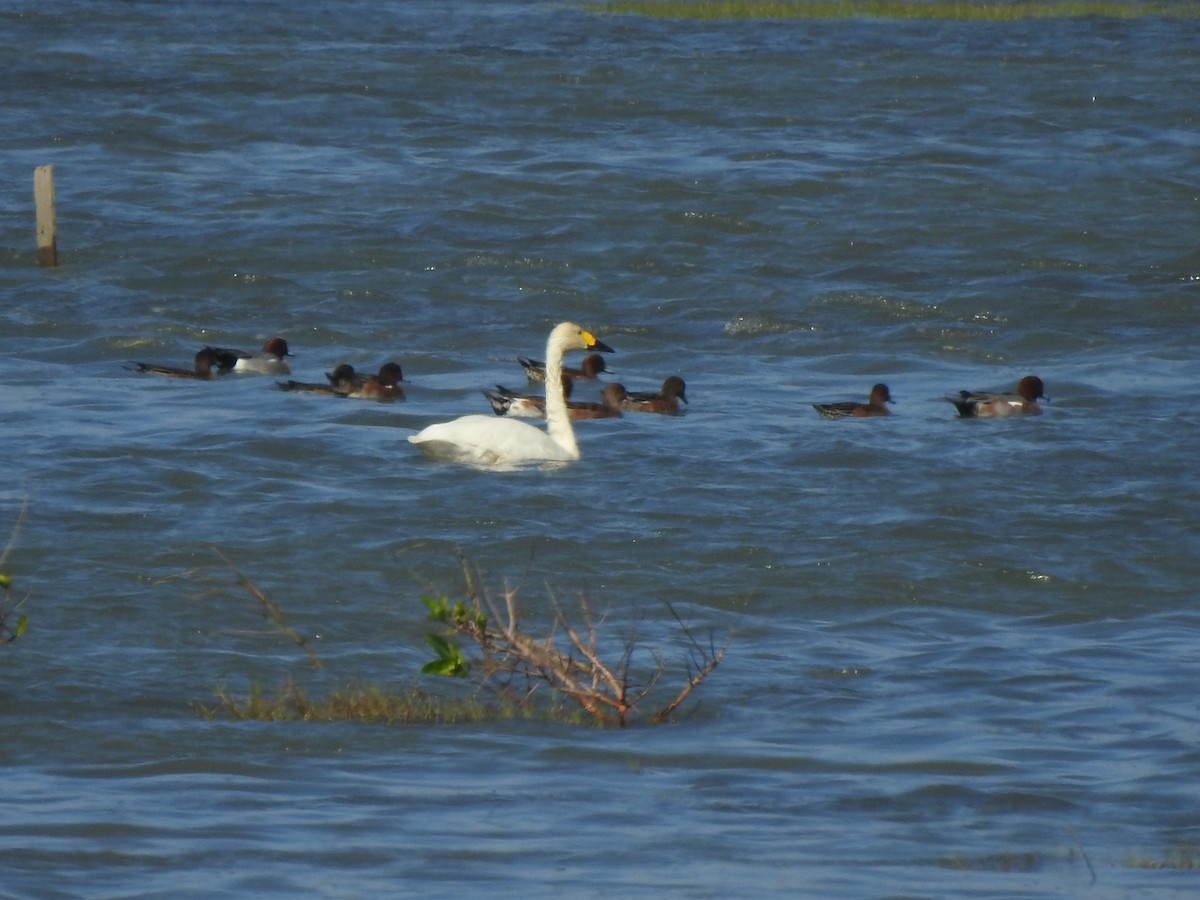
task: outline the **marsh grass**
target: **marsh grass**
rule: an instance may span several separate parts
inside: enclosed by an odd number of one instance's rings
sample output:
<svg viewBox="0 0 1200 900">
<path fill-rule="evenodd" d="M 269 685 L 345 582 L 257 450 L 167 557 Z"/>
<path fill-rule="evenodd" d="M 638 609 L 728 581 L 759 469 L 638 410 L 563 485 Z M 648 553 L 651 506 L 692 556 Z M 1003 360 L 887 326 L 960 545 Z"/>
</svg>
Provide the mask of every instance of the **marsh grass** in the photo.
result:
<svg viewBox="0 0 1200 900">
<path fill-rule="evenodd" d="M 1200 4 L 1188 2 L 1154 2 L 1150 0 L 1017 0 L 993 2 L 969 2 L 965 0 L 609 0 L 589 5 L 591 10 L 601 13 L 698 20 L 749 19 L 923 19 L 960 21 L 1005 22 L 1032 19 L 1063 19 L 1089 17 L 1137 18 L 1151 16 L 1194 19 L 1200 17 Z"/>
<path fill-rule="evenodd" d="M 1199 845 L 1195 842 L 1180 845 L 1170 849 L 1161 857 L 1133 856 L 1127 858 L 1125 862 L 1126 868 L 1147 869 L 1182 870 L 1193 871 L 1200 868 L 1200 855 L 1198 851 Z"/>
<path fill-rule="evenodd" d="M 369 724 L 457 724 L 483 721 L 501 714 L 472 699 L 457 699 L 426 693 L 415 687 L 402 691 L 393 691 L 374 685 L 349 684 L 335 689 L 324 696 L 314 697 L 290 679 L 282 687 L 268 691 L 257 685 L 244 697 L 235 696 L 223 689 L 216 691 L 216 703 L 196 705 L 197 713 L 209 720 L 221 718 L 239 721 L 275 722 L 287 721 L 329 723 L 335 722 Z"/>
<path fill-rule="evenodd" d="M 209 721 L 220 719 L 237 721 L 375 724 L 392 725 L 450 725 L 513 720 L 532 720 L 574 725 L 598 725 L 595 720 L 564 704 L 543 707 L 510 700 L 503 696 L 488 696 L 486 702 L 478 696 L 452 697 L 425 691 L 416 686 L 403 690 L 392 690 L 373 684 L 349 684 L 336 688 L 322 696 L 312 696 L 291 679 L 272 690 L 257 685 L 244 696 L 236 696 L 223 688 L 215 692 L 215 702 L 194 705 L 196 712 Z"/>
<path fill-rule="evenodd" d="M 965 871 L 985 871 L 1031 873 L 1042 869 L 1045 859 L 1042 853 L 1036 851 L 1020 852 L 1005 852 L 974 857 L 951 856 L 937 860 L 936 864 L 944 868 Z"/>
</svg>

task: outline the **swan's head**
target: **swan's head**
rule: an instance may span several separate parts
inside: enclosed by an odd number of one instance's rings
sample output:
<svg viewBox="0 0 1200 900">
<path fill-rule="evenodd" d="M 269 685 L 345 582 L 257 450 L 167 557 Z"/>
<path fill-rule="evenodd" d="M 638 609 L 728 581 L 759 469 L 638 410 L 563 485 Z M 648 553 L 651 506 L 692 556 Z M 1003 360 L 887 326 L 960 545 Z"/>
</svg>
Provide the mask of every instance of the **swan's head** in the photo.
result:
<svg viewBox="0 0 1200 900">
<path fill-rule="evenodd" d="M 595 338 L 589 331 L 574 323 L 564 322 L 555 327 L 550 340 L 566 350 L 575 350 L 579 349 L 610 353 L 615 352 L 612 348 Z"/>
</svg>

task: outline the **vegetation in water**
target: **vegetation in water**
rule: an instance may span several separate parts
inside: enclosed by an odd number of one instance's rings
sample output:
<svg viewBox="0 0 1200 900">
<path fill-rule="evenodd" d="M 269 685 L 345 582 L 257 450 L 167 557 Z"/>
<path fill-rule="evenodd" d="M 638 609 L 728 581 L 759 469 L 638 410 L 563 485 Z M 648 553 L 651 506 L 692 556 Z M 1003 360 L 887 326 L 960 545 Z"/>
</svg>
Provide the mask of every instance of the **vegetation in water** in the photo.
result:
<svg viewBox="0 0 1200 900">
<path fill-rule="evenodd" d="M 16 614 L 18 609 L 27 601 L 28 594 L 15 601 L 12 596 L 13 579 L 6 569 L 6 565 L 14 547 L 17 538 L 28 514 L 29 502 L 26 497 L 11 530 L 9 538 L 0 556 L 0 613 L 0 645 L 10 644 L 25 633 L 28 624 L 25 614 Z"/>
<path fill-rule="evenodd" d="M 1125 864 L 1128 868 L 1151 869 L 1184 870 L 1192 871 L 1200 869 L 1200 844 L 1193 841 L 1168 849 L 1161 857 L 1133 856 L 1126 859 Z"/>
<path fill-rule="evenodd" d="M 427 636 L 437 655 L 422 672 L 470 678 L 480 691 L 495 698 L 505 707 L 523 710 L 575 710 L 595 724 L 625 726 L 637 718 L 652 724 L 664 723 L 718 666 L 726 648 L 709 640 L 702 644 L 668 604 L 685 644 L 685 660 L 673 688 L 662 686 L 669 667 L 660 653 L 640 646 L 636 625 L 620 639 L 613 639 L 593 613 L 585 596 L 569 611 L 552 596 L 549 620 L 534 633 L 525 628 L 515 589 L 506 589 L 499 601 L 487 594 L 478 573 L 463 559 L 467 596 L 452 603 L 448 598 L 422 597 L 432 620 L 447 633 Z M 452 638 L 473 644 L 474 656 L 468 661 Z"/>
<path fill-rule="evenodd" d="M 699 20 L 742 19 L 926 19 L 999 22 L 1032 19 L 1058 19 L 1094 16 L 1124 18 L 1148 17 L 1200 18 L 1200 4 L 1189 2 L 1156 2 L 1152 0 L 998 0 L 994 2 L 971 2 L 967 0 L 608 0 L 589 6 L 595 12 Z"/>
<path fill-rule="evenodd" d="M 216 703 L 197 705 L 198 712 L 207 719 L 224 718 L 241 721 L 273 722 L 278 721 L 371 723 L 378 724 L 451 724 L 476 722 L 495 717 L 495 713 L 474 700 L 449 698 L 425 692 L 414 686 L 406 690 L 390 690 L 376 685 L 352 684 L 341 686 L 320 697 L 314 697 L 290 679 L 280 688 L 269 691 L 257 686 L 244 696 L 236 696 L 223 689 L 216 691 Z"/>
<path fill-rule="evenodd" d="M 553 598 L 549 620 L 535 632 L 526 630 L 515 590 L 506 589 L 498 602 L 484 590 L 478 572 L 464 560 L 465 596 L 461 599 L 422 597 L 430 621 L 438 628 L 425 636 L 435 655 L 421 670 L 422 675 L 463 680 L 466 686 L 433 692 L 416 687 L 396 690 L 373 685 L 353 684 L 337 688 L 324 697 L 312 697 L 292 680 L 273 692 L 257 687 L 241 698 L 223 689 L 216 692 L 216 703 L 197 706 L 205 718 L 227 717 L 234 720 L 405 723 L 436 724 L 519 718 L 624 726 L 636 720 L 654 724 L 667 721 L 717 667 L 726 649 L 710 640 L 702 644 L 668 604 L 686 646 L 673 688 L 662 686 L 669 667 L 660 652 L 642 647 L 636 627 L 617 639 L 593 615 L 586 598 L 580 598 L 570 613 Z M 218 552 L 219 556 L 235 575 L 237 584 L 253 598 L 263 615 L 308 656 L 313 668 L 322 666 L 309 644 L 290 626 L 277 604 Z M 459 642 L 473 648 L 465 654 Z"/>
</svg>

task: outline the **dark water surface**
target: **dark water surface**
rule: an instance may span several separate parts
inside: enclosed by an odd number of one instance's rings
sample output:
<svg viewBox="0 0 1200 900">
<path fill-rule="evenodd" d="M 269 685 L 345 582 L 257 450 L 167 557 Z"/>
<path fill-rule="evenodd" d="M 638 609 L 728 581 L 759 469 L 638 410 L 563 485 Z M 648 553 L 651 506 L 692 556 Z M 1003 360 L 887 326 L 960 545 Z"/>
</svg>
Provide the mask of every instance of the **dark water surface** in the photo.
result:
<svg viewBox="0 0 1200 900">
<path fill-rule="evenodd" d="M 5 422 L 0 504 L 5 531 L 27 495 L 32 513 L 8 564 L 30 631 L 0 653 L 1 893 L 13 896 L 429 896 L 1194 897 L 1200 884 L 1186 865 L 1200 846 L 1200 494 L 1196 471 L 1200 255 L 1200 27 L 1189 21 L 1090 19 L 1003 24 L 875 21 L 698 23 L 601 16 L 556 3 L 20 3 L 0 8 L 5 190 L 0 196 L 0 407 Z M 223 686 L 237 693 L 293 678 L 315 693 L 355 680 L 406 688 L 429 656 L 421 594 L 460 589 L 459 547 L 498 591 L 515 584 L 532 622 L 584 592 L 622 636 L 632 626 L 672 664 L 685 658 L 667 602 L 703 636 L 735 630 L 725 661 L 674 725 L 613 731 L 531 722 L 423 727 L 208 722 L 192 709 Z M 614 379 L 642 391 L 679 372 L 688 380 L 688 414 L 580 424 L 581 461 L 565 469 L 497 474 L 428 462 L 404 438 L 425 424 L 487 409 L 481 387 L 522 386 L 516 355 L 540 356 L 550 326 L 578 320 L 615 348 Z M 202 343 L 253 348 L 275 333 L 292 343 L 294 377 L 312 381 L 341 361 L 366 370 L 397 358 L 409 379 L 407 403 L 385 406 L 282 393 L 264 376 L 192 384 L 132 374 L 129 359 L 187 363 Z M 1047 381 L 1044 416 L 995 422 L 956 420 L 944 394 L 963 388 L 1008 388 L 1030 371 Z M 61 266 L 33 265 L 32 170 L 56 166 Z M 275 599 L 326 665 L 319 673 L 261 615 L 212 547 Z M 884 380 L 897 400 L 890 419 L 824 422 L 811 402 L 862 398 Z"/>
</svg>

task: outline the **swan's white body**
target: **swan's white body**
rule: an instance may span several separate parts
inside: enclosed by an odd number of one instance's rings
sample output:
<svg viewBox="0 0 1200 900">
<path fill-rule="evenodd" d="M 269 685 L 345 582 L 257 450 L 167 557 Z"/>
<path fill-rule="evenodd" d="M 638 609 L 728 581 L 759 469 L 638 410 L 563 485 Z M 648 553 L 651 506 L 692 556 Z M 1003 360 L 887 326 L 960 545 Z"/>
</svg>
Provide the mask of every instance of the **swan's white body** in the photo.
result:
<svg viewBox="0 0 1200 900">
<path fill-rule="evenodd" d="M 549 337 L 546 350 L 547 385 L 545 406 L 547 426 L 545 431 L 531 424 L 506 417 L 471 415 L 429 426 L 407 439 L 432 458 L 479 466 L 510 467 L 532 464 L 575 461 L 580 456 L 562 385 L 562 360 L 566 351 L 578 349 L 611 350 L 578 325 L 567 322 L 556 325 Z"/>
</svg>

